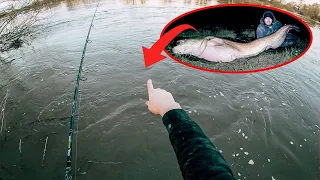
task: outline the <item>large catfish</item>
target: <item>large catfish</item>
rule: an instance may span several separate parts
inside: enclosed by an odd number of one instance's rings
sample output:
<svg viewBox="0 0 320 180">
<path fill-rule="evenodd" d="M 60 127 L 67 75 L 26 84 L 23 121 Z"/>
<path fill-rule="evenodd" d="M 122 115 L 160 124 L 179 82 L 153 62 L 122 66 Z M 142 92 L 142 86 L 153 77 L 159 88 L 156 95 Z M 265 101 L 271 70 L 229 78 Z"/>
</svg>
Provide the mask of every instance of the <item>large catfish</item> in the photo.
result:
<svg viewBox="0 0 320 180">
<path fill-rule="evenodd" d="M 172 49 L 174 54 L 188 54 L 214 62 L 230 62 L 236 59 L 250 57 L 255 56 L 266 50 L 271 48 L 274 49 L 278 48 L 284 41 L 289 30 L 293 29 L 297 31 L 300 31 L 298 27 L 294 25 L 285 25 L 274 33 L 266 37 L 260 38 L 248 43 L 243 43 L 235 42 L 228 40 L 211 36 L 206 37 L 202 39 L 188 39 L 180 40 L 176 43 L 179 44 Z"/>
</svg>

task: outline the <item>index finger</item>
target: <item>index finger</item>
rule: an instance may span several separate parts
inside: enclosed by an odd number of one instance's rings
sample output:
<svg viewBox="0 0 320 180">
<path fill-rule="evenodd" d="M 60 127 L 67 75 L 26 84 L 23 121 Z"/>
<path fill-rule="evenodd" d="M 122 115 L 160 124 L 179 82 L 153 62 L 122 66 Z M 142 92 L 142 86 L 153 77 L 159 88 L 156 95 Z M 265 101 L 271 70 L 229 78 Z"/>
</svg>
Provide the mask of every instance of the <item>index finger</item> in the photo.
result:
<svg viewBox="0 0 320 180">
<path fill-rule="evenodd" d="M 152 81 L 150 78 L 147 82 L 147 86 L 149 97 L 150 95 L 153 91 L 154 90 L 153 86 Z"/>
</svg>

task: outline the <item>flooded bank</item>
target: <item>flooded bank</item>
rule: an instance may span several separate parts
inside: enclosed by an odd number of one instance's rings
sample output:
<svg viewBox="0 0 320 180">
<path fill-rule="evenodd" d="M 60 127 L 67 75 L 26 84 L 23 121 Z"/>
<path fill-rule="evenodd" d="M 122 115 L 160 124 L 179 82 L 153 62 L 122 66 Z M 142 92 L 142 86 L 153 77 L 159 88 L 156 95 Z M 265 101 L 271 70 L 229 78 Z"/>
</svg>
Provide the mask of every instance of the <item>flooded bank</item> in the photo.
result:
<svg viewBox="0 0 320 180">
<path fill-rule="evenodd" d="M 145 105 L 147 99 L 146 82 L 149 78 L 153 80 L 154 86 L 168 90 L 211 139 L 224 156 L 238 179 L 307 179 L 318 179 L 318 140 L 320 109 L 318 104 L 319 100 L 320 76 L 319 43 L 315 41 L 307 53 L 300 59 L 286 66 L 270 71 L 244 75 L 224 75 L 204 72 L 186 67 L 168 58 L 152 67 L 145 69 L 141 46 L 150 47 L 158 38 L 163 27 L 171 20 L 181 14 L 202 6 L 180 2 L 166 3 L 159 1 L 154 4 L 133 4 L 126 1 L 101 1 L 94 22 L 84 63 L 83 72 L 84 79 L 80 82 L 79 101 L 75 127 L 75 134 L 77 141 L 73 158 L 78 179 L 182 179 L 175 155 L 169 141 L 167 132 L 159 117 L 151 114 Z M 0 64 L 0 90 L 1 120 L 6 122 L 6 141 L 2 140 L 0 150 L 0 176 L 4 179 L 63 179 L 66 162 L 68 126 L 76 77 L 85 39 L 96 4 L 91 2 L 87 4 L 80 3 L 71 8 L 65 2 L 57 6 L 54 11 L 46 12 L 51 16 L 46 25 L 49 29 L 35 39 L 32 44 L 10 52 L 17 59 L 10 64 Z M 320 39 L 320 30 L 312 27 L 314 39 Z M 46 144 L 46 154 L 43 162 L 43 154 Z M 249 164 L 250 159 L 254 164 Z"/>
</svg>

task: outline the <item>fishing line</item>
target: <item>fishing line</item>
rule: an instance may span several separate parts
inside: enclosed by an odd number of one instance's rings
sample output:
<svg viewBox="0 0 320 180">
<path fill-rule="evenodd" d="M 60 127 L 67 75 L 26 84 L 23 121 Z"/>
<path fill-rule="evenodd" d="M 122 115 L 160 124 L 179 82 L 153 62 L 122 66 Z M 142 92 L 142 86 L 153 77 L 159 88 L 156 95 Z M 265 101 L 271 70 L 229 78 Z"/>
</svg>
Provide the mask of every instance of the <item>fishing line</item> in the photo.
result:
<svg viewBox="0 0 320 180">
<path fill-rule="evenodd" d="M 88 43 L 90 43 L 89 37 L 91 30 L 91 29 L 93 26 L 93 21 L 99 5 L 99 3 L 98 3 L 93 16 L 86 39 L 81 59 L 77 77 L 76 84 L 74 92 L 72 107 L 72 111 L 71 113 L 69 129 L 68 140 L 68 141 L 67 162 L 65 174 L 65 180 L 72 180 L 72 170 L 71 166 L 72 144 L 73 131 L 74 119 L 77 101 L 77 99 L 79 88 L 79 82 L 81 78 L 81 74 L 82 70 L 83 62 L 84 59 L 87 46 Z"/>
</svg>

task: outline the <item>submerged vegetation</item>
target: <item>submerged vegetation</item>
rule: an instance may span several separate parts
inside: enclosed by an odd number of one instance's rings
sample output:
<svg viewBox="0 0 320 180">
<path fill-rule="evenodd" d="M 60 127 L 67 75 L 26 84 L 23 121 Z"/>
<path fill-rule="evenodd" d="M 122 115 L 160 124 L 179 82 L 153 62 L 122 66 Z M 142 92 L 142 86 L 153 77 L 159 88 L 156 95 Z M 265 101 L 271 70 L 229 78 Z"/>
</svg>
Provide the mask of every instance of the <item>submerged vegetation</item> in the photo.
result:
<svg viewBox="0 0 320 180">
<path fill-rule="evenodd" d="M 261 53 L 258 55 L 253 57 L 237 59 L 231 62 L 212 62 L 190 55 L 173 55 L 172 49 L 176 41 L 172 41 L 166 48 L 167 51 L 178 59 L 188 64 L 199 67 L 204 68 L 211 70 L 236 71 L 240 71 L 253 70 L 271 67 L 284 63 L 296 57 L 300 54 L 306 49 L 308 45 L 308 41 L 304 40 L 298 38 L 297 42 L 293 46 L 284 48 L 270 49 Z M 232 30 L 220 29 L 214 27 L 212 31 L 204 30 L 197 30 L 201 33 L 199 34 L 192 31 L 186 31 L 180 34 L 177 38 L 178 39 L 197 38 L 201 39 L 207 36 L 213 36 L 230 40 L 237 42 L 249 42 L 255 40 L 255 33 L 252 29 L 247 29 L 242 31 L 236 32 Z"/>
</svg>

